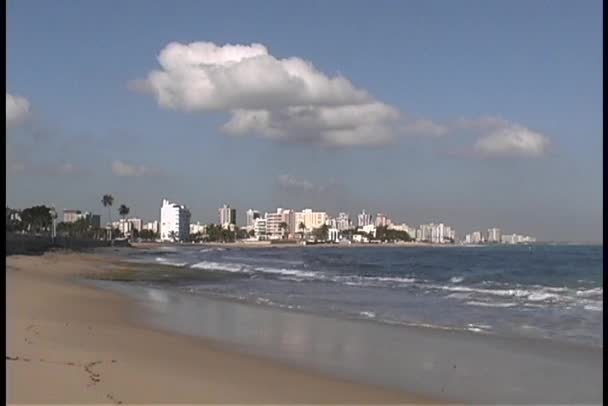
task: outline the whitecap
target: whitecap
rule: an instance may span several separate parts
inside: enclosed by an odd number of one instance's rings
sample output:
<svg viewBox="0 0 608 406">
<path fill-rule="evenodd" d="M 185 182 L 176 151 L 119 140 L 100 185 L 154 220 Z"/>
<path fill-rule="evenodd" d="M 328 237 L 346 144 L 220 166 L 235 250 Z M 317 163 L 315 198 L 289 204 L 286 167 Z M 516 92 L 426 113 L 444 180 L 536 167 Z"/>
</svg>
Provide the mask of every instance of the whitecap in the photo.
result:
<svg viewBox="0 0 608 406">
<path fill-rule="evenodd" d="M 159 257 L 158 257 L 154 259 L 156 260 L 156 261 L 164 265 L 179 267 L 183 267 L 187 265 L 187 263 L 185 262 L 177 262 L 169 260 L 165 258 Z"/>
<path fill-rule="evenodd" d="M 506 302 L 496 303 L 484 302 L 474 301 L 470 301 L 465 303 L 468 305 L 476 306 L 489 307 L 497 307 L 504 308 L 517 306 L 517 304 L 516 303 Z"/>
<path fill-rule="evenodd" d="M 221 263 L 209 261 L 203 261 L 192 265 L 189 267 L 191 268 L 209 270 L 223 271 L 230 272 L 250 272 L 240 264 L 226 263 Z"/>
<path fill-rule="evenodd" d="M 555 294 L 543 292 L 541 291 L 539 292 L 535 292 L 531 293 L 528 297 L 528 300 L 533 301 L 544 301 L 550 299 L 559 299 L 559 296 Z"/>
<path fill-rule="evenodd" d="M 449 282 L 456 283 L 454 284 L 462 282 L 464 279 L 464 277 L 460 276 L 455 276 L 457 277 L 453 277 L 449 280 L 451 281 Z"/>
<path fill-rule="evenodd" d="M 584 309 L 590 311 L 594 311 L 603 312 L 603 307 L 600 305 L 586 305 L 585 304 Z"/>
<path fill-rule="evenodd" d="M 472 293 L 459 292 L 455 292 L 457 293 L 452 293 L 447 296 L 447 298 L 460 299 L 466 299 L 470 298 L 471 294 Z"/>
<path fill-rule="evenodd" d="M 577 296 L 586 297 L 599 295 L 603 295 L 603 288 L 601 287 L 597 287 L 599 288 L 595 288 L 584 290 L 577 290 L 576 294 Z"/>
<path fill-rule="evenodd" d="M 313 278 L 319 275 L 314 272 L 309 271 L 305 271 L 294 269 L 283 269 L 263 267 L 257 267 L 253 269 L 258 272 L 283 275 L 300 277 L 309 278 Z"/>
</svg>

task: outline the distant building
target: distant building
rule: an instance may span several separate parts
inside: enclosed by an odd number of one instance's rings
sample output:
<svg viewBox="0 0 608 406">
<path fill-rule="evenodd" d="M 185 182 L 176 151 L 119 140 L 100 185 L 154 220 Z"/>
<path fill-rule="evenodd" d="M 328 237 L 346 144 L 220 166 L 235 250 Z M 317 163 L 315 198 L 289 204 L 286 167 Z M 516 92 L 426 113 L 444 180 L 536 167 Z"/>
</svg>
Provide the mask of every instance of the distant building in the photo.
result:
<svg viewBox="0 0 608 406">
<path fill-rule="evenodd" d="M 148 230 L 154 233 L 158 233 L 159 231 L 159 222 L 155 220 L 156 221 L 150 222 L 149 222 L 143 225 L 143 230 Z"/>
<path fill-rule="evenodd" d="M 369 224 L 367 225 L 359 228 L 365 233 L 370 234 L 375 238 L 376 236 L 376 226 L 373 224 Z"/>
<path fill-rule="evenodd" d="M 417 239 L 417 230 L 414 228 L 404 223 L 399 225 L 395 224 L 389 224 L 388 229 L 407 232 L 410 238 L 413 239 Z"/>
<path fill-rule="evenodd" d="M 480 231 L 476 231 L 471 234 L 471 243 L 475 244 L 479 244 L 484 242 L 482 234 Z"/>
<path fill-rule="evenodd" d="M 63 209 L 63 223 L 74 223 L 78 221 L 83 219 L 91 226 L 98 229 L 101 225 L 101 219 L 100 215 L 93 214 L 89 212 L 84 212 L 84 213 L 79 210 L 75 210 Z"/>
<path fill-rule="evenodd" d="M 286 236 L 293 239 L 296 233 L 296 227 L 297 227 L 295 219 L 295 211 L 290 209 L 282 209 L 281 212 L 282 222 L 287 223 Z"/>
<path fill-rule="evenodd" d="M 63 222 L 66 223 L 73 223 L 81 219 L 82 217 L 82 212 L 79 210 L 64 209 L 63 212 Z"/>
<path fill-rule="evenodd" d="M 341 231 L 349 230 L 353 228 L 353 225 L 350 217 L 347 213 L 341 212 L 336 219 L 336 228 Z"/>
<path fill-rule="evenodd" d="M 186 207 L 186 206 L 171 202 L 165 199 L 163 199 L 160 212 L 160 237 L 161 241 L 172 241 L 176 240 L 181 241 L 186 241 L 189 237 L 191 213 Z"/>
<path fill-rule="evenodd" d="M 363 227 L 372 224 L 372 218 L 371 214 L 366 213 L 364 209 L 357 217 L 358 221 L 357 226 L 359 227 Z"/>
<path fill-rule="evenodd" d="M 139 232 L 141 232 L 143 228 L 143 220 L 139 218 L 130 218 L 126 220 L 131 224 L 131 228 L 132 230 L 136 230 Z"/>
<path fill-rule="evenodd" d="M 304 224 L 306 230 L 310 231 L 323 226 L 326 222 L 328 218 L 327 212 L 316 212 L 311 209 L 305 209 L 300 212 L 294 212 L 294 227 L 296 233 L 301 231 L 299 227 L 300 224 Z"/>
<path fill-rule="evenodd" d="M 246 226 L 247 230 L 250 230 L 254 228 L 254 224 L 256 219 L 261 217 L 260 212 L 256 210 L 250 209 L 246 211 Z"/>
<path fill-rule="evenodd" d="M 202 224 L 199 222 L 195 223 L 197 224 L 190 224 L 190 231 L 189 229 L 190 234 L 205 234 L 206 232 L 207 226 L 206 224 Z"/>
<path fill-rule="evenodd" d="M 340 233 L 338 229 L 336 228 L 329 228 L 328 231 L 328 240 L 334 242 L 338 242 Z"/>
<path fill-rule="evenodd" d="M 428 224 L 424 224 L 420 226 L 419 232 L 420 233 L 416 232 L 417 240 L 426 242 L 430 242 L 436 244 L 440 244 L 451 243 L 455 241 L 455 230 L 448 226 L 442 223 L 437 224 L 433 223 Z"/>
<path fill-rule="evenodd" d="M 489 229 L 488 230 L 488 234 L 487 241 L 490 243 L 499 243 L 501 240 L 501 233 L 499 228 L 491 228 Z"/>
<path fill-rule="evenodd" d="M 375 223 L 376 227 L 387 227 L 392 224 L 392 221 L 386 215 L 382 213 L 378 213 L 376 216 Z"/>
<path fill-rule="evenodd" d="M 219 208 L 219 224 L 224 228 L 230 228 L 230 225 L 236 225 L 236 209 L 232 208 L 228 205 L 224 204 L 222 208 Z"/>
<path fill-rule="evenodd" d="M 280 226 L 283 221 L 283 217 L 281 211 L 281 209 L 277 209 L 277 212 L 273 213 L 265 213 L 266 229 L 266 237 L 269 239 L 279 239 L 283 237 L 283 231 Z"/>
<path fill-rule="evenodd" d="M 263 218 L 256 218 L 254 222 L 254 231 L 255 235 L 258 240 L 265 240 L 266 238 L 266 220 Z"/>
<path fill-rule="evenodd" d="M 101 226 L 101 216 L 96 214 L 87 213 L 85 218 L 90 225 L 95 228 L 100 228 Z"/>
</svg>

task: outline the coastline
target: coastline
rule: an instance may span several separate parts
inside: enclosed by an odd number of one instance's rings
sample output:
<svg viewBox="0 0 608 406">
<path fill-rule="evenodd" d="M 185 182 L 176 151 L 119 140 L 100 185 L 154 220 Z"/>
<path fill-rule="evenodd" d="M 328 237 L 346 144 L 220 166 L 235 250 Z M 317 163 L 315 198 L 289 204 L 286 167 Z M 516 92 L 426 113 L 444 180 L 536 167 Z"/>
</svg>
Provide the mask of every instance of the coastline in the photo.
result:
<svg viewBox="0 0 608 406">
<path fill-rule="evenodd" d="M 208 242 L 192 244 L 172 244 L 157 242 L 137 242 L 131 243 L 131 247 L 139 249 L 147 249 L 167 246 L 192 247 L 215 247 L 254 248 L 286 248 L 290 247 L 317 248 L 350 248 L 373 247 L 420 247 L 439 248 L 458 247 L 461 245 L 453 244 L 437 244 L 421 242 L 393 243 L 352 243 L 350 244 L 328 243 L 308 244 L 306 245 L 298 243 L 278 243 L 272 244 L 266 241 L 261 241 L 247 242 L 239 241 L 237 242 L 229 242 L 225 243 L 219 242 Z"/>
<path fill-rule="evenodd" d="M 221 342 L 164 331 L 149 326 L 135 318 L 142 310 L 135 301 L 125 296 L 78 283 L 74 278 L 122 267 L 117 258 L 111 255 L 75 253 L 48 253 L 42 256 L 7 256 L 7 403 L 259 403 L 363 403 L 422 404 L 437 403 L 421 397 L 382 387 L 357 383 L 238 351 Z M 36 382 L 36 390 L 32 390 L 32 382 Z"/>
</svg>

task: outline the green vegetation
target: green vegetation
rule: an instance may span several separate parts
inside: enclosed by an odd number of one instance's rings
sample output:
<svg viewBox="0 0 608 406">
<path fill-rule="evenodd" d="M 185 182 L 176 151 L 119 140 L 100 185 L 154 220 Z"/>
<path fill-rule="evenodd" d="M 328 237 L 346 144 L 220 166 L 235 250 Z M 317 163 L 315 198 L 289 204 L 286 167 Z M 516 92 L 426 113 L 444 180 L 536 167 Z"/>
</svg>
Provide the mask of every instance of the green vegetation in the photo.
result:
<svg viewBox="0 0 608 406">
<path fill-rule="evenodd" d="M 108 217 L 110 224 L 112 223 L 111 216 L 111 208 L 113 204 L 114 200 L 114 197 L 110 194 L 104 194 L 102 198 L 102 202 L 103 206 L 108 208 Z M 112 231 L 110 227 L 110 239 L 112 239 Z"/>
<path fill-rule="evenodd" d="M 386 227 L 376 227 L 376 238 L 374 238 L 383 242 L 388 242 L 403 241 L 408 242 L 413 240 L 407 232 L 398 230 L 389 229 Z"/>
<path fill-rule="evenodd" d="M 123 217 L 123 221 L 128 214 L 129 214 L 130 210 L 130 208 L 123 204 L 120 204 L 122 205 L 118 208 L 119 214 Z"/>
<path fill-rule="evenodd" d="M 279 225 L 279 229 L 280 229 L 282 234 L 282 238 L 285 239 L 287 238 L 288 230 L 288 224 L 285 222 L 281 222 Z"/>
<path fill-rule="evenodd" d="M 50 208 L 41 204 L 40 206 L 35 206 L 22 210 L 19 214 L 21 219 L 19 229 L 26 231 L 37 233 L 45 231 L 49 231 L 52 224 L 52 220 Z"/>
<path fill-rule="evenodd" d="M 98 227 L 94 227 L 86 218 L 82 218 L 72 223 L 68 223 L 60 222 L 57 226 L 57 233 L 62 236 L 72 238 L 77 238 L 100 239 L 104 236 L 105 230 Z"/>
<path fill-rule="evenodd" d="M 329 227 L 325 224 L 320 227 L 313 230 L 312 234 L 316 241 L 327 241 L 329 237 L 328 233 L 329 229 Z"/>
</svg>

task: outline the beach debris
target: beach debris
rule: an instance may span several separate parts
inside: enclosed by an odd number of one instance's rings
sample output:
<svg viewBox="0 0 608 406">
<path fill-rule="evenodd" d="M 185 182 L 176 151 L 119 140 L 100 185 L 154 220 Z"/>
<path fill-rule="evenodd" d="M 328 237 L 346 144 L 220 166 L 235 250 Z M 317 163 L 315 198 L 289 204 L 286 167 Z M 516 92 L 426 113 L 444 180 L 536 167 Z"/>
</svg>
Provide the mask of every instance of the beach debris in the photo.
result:
<svg viewBox="0 0 608 406">
<path fill-rule="evenodd" d="M 25 357 L 22 358 L 18 356 L 13 357 L 9 356 L 6 356 L 6 360 L 15 361 L 20 361 L 29 362 L 30 360 L 29 358 L 25 358 Z"/>
<path fill-rule="evenodd" d="M 89 374 L 89 378 L 91 381 L 89 385 L 87 386 L 92 386 L 101 381 L 100 376 L 101 375 L 92 370 L 94 366 L 102 363 L 102 361 L 94 361 L 84 365 L 84 367 L 85 371 Z"/>
<path fill-rule="evenodd" d="M 110 394 L 107 394 L 106 397 L 116 404 L 122 404 L 123 402 L 114 398 L 114 396 Z"/>
</svg>

